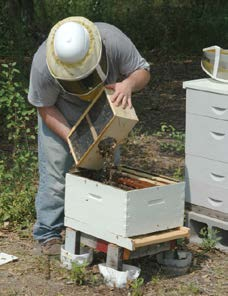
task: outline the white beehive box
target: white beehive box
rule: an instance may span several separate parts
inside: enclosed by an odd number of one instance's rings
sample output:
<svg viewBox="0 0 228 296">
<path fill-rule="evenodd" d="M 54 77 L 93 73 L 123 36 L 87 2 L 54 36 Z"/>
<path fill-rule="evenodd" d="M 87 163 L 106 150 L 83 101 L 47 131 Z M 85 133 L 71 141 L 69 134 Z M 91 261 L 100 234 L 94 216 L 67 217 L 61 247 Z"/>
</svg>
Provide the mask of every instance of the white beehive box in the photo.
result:
<svg viewBox="0 0 228 296">
<path fill-rule="evenodd" d="M 187 94 L 186 99 L 186 143 L 185 150 L 186 154 L 185 169 L 186 191 L 186 201 L 194 205 L 210 209 L 219 212 L 228 214 L 228 200 L 227 196 L 228 180 L 228 93 L 228 84 L 219 82 L 209 78 L 201 79 L 184 82 L 183 86 L 186 90 Z"/>
<path fill-rule="evenodd" d="M 72 129 L 68 137 L 68 142 L 77 167 L 92 169 L 101 169 L 103 165 L 103 159 L 99 151 L 98 145 L 103 140 L 107 138 L 113 138 L 116 142 L 118 144 L 126 138 L 129 133 L 138 121 L 134 108 L 127 107 L 124 109 L 120 106 L 116 106 L 109 100 L 113 91 L 105 89 L 100 96 L 94 99 Z"/>
<path fill-rule="evenodd" d="M 142 182 L 151 182 L 151 187 L 140 189 L 136 189 L 128 191 L 85 178 L 77 175 L 67 174 L 66 179 L 65 206 L 65 226 L 84 232 L 107 241 L 124 245 L 124 238 L 175 228 L 183 225 L 184 213 L 184 182 L 178 183 L 166 178 L 156 177 L 149 175 L 147 179 L 144 173 L 143 177 L 132 176 Z"/>
</svg>

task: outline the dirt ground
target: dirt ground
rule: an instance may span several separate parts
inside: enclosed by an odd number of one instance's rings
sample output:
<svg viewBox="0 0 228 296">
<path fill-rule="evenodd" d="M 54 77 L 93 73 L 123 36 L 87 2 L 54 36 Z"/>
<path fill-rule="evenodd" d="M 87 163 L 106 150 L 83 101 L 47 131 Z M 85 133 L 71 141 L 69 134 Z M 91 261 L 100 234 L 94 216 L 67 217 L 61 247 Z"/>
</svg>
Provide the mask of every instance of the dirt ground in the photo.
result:
<svg viewBox="0 0 228 296">
<path fill-rule="evenodd" d="M 104 285 L 102 278 L 98 271 L 97 264 L 105 261 L 105 257 L 101 254 L 95 254 L 93 265 L 88 268 L 85 276 L 86 280 L 83 285 L 78 285 L 73 282 L 70 277 L 70 272 L 65 269 L 60 267 L 60 261 L 56 258 L 49 259 L 45 256 L 33 255 L 33 240 L 25 232 L 13 233 L 2 231 L 0 235 L 1 243 L 1 252 L 12 254 L 18 257 L 18 261 L 5 264 L 0 267 L 0 295 L 14 296 L 18 295 L 23 296 L 42 296 L 83 295 L 132 295 L 136 296 L 145 295 L 151 296 L 166 295 L 174 296 L 185 295 L 200 295 L 223 296 L 228 295 L 228 256 L 218 251 L 210 252 L 203 255 L 202 250 L 196 246 L 190 244 L 188 247 L 193 253 L 193 263 L 188 273 L 181 276 L 172 276 L 164 273 L 156 262 L 154 257 L 146 257 L 129 262 L 129 263 L 137 266 L 142 269 L 141 277 L 145 280 L 141 290 L 132 289 L 130 286 L 124 289 L 110 288 Z M 135 294 L 137 292 L 142 294 Z"/>
<path fill-rule="evenodd" d="M 7 228 L 0 229 L 0 251 L 17 256 L 17 261 L 0 266 L 0 296 L 19 295 L 49 296 L 74 295 L 131 295 L 135 296 L 146 295 L 200 295 L 223 296 L 228 295 L 228 255 L 217 250 L 205 253 L 196 245 L 188 244 L 185 248 L 189 249 L 193 255 L 192 266 L 187 274 L 179 276 L 165 274 L 157 263 L 154 256 L 150 256 L 129 262 L 134 265 L 139 266 L 142 270 L 141 277 L 145 280 L 140 290 L 129 285 L 126 289 L 115 289 L 105 286 L 102 278 L 98 271 L 97 263 L 105 262 L 105 256 L 100 253 L 95 253 L 93 265 L 86 269 L 84 285 L 79 285 L 74 283 L 71 278 L 70 272 L 61 267 L 58 258 L 51 258 L 33 254 L 34 242 L 31 236 L 31 229 L 10 232 Z M 184 161 L 184 153 L 179 154 L 161 151 L 160 146 L 161 139 L 154 135 L 159 130 L 162 122 L 172 125 L 179 131 L 185 132 L 185 92 L 182 88 L 183 81 L 200 78 L 204 76 L 200 68 L 200 58 L 194 58 L 175 61 L 171 59 L 166 61 L 156 58 L 151 65 L 152 80 L 149 86 L 142 92 L 134 96 L 133 103 L 140 120 L 122 150 L 123 154 L 122 163 L 137 168 L 170 176 L 181 177 L 183 173 Z"/>
</svg>

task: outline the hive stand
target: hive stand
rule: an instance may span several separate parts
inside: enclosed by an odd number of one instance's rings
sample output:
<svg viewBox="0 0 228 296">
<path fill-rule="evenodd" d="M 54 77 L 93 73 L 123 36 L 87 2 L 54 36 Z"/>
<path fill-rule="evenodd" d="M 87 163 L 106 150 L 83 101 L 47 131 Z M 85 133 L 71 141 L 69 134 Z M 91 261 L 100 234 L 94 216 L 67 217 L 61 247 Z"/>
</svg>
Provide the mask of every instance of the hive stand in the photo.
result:
<svg viewBox="0 0 228 296">
<path fill-rule="evenodd" d="M 154 255 L 164 251 L 170 250 L 175 248 L 177 239 L 185 238 L 189 238 L 189 228 L 185 227 L 178 227 L 178 228 L 166 231 L 140 236 L 129 238 L 125 238 L 132 241 L 133 251 L 127 249 L 87 234 L 70 228 L 66 228 L 65 247 L 65 251 L 71 254 L 80 254 L 81 244 L 85 245 L 98 251 L 106 253 L 106 266 L 121 271 L 122 269 L 123 261 L 126 260 L 143 257 L 149 255 Z"/>
</svg>

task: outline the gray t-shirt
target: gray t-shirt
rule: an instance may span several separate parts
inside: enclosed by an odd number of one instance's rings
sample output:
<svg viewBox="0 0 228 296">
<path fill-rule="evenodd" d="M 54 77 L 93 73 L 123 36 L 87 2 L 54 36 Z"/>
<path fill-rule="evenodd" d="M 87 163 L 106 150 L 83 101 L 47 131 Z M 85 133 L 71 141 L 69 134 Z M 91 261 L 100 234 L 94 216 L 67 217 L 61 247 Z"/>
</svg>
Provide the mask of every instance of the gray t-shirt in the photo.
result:
<svg viewBox="0 0 228 296">
<path fill-rule="evenodd" d="M 46 62 L 46 41 L 44 41 L 35 54 L 33 59 L 30 76 L 28 99 L 31 104 L 37 107 L 51 106 L 55 105 L 60 111 L 71 125 L 73 126 L 87 107 L 89 103 L 84 101 L 77 97 L 64 91 L 50 74 Z M 136 48 L 129 38 L 115 26 L 104 23 L 95 23 L 99 30 L 101 38 L 105 45 L 109 66 L 109 71 L 106 84 L 115 83 L 121 77 L 126 77 L 136 70 L 139 69 L 145 69 L 149 70 L 149 65 L 144 58 L 143 59 Z"/>
</svg>

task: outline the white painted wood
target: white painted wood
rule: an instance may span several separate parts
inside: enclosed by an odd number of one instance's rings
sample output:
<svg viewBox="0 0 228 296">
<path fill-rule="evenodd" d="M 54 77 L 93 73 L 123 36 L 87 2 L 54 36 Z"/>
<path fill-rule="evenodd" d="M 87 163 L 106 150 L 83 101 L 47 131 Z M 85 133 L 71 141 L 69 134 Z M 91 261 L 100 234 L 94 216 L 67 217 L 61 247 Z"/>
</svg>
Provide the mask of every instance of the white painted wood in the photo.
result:
<svg viewBox="0 0 228 296">
<path fill-rule="evenodd" d="M 218 82 L 212 79 L 198 79 L 200 80 L 187 81 L 182 86 L 187 89 L 186 112 L 186 143 L 185 147 L 186 157 L 186 166 L 185 170 L 186 182 L 186 201 L 189 203 L 222 213 L 228 213 L 228 197 L 227 193 L 228 185 L 228 98 L 228 84 Z"/>
<path fill-rule="evenodd" d="M 186 153 L 189 154 L 199 156 L 224 162 L 228 162 L 228 121 L 219 120 L 196 115 L 187 113 L 186 116 Z"/>
<path fill-rule="evenodd" d="M 65 246 L 64 247 L 65 251 L 66 251 L 72 254 L 75 254 L 76 238 L 76 230 L 74 230 L 70 228 L 66 228 L 65 242 Z"/>
<path fill-rule="evenodd" d="M 139 190 L 133 190 L 127 192 L 127 215 L 126 236 L 130 236 L 155 232 L 163 230 L 170 229 L 183 225 L 184 209 L 184 203 L 185 199 L 184 192 L 184 182 L 181 183 L 169 185 L 152 187 Z"/>
<path fill-rule="evenodd" d="M 226 188 L 228 189 L 228 163 L 220 162 L 221 161 L 216 161 L 201 157 L 190 155 L 187 154 L 185 160 L 185 175 L 186 179 L 195 179 L 205 183 L 210 184 L 213 186 L 217 186 L 221 187 Z"/>
<path fill-rule="evenodd" d="M 120 237 L 125 238 L 138 235 L 169 229 L 183 225 L 184 209 L 184 183 L 152 187 L 138 190 L 126 191 L 85 178 L 70 174 L 66 174 L 66 181 L 65 208 L 65 225 L 116 244 Z M 113 236 L 118 239 L 113 241 Z M 73 221 L 74 223 L 68 223 Z"/>
<path fill-rule="evenodd" d="M 202 180 L 195 178 L 191 179 L 186 179 L 186 201 L 192 204 L 198 205 L 201 206 L 228 214 L 228 189 L 224 187 L 204 182 Z"/>
<path fill-rule="evenodd" d="M 65 206 L 65 217 L 73 218 L 87 224 L 95 225 L 95 227 L 123 236 L 125 236 L 126 222 L 126 192 L 120 189 L 116 188 L 75 175 L 67 174 L 66 177 Z M 77 230 L 82 230 L 78 228 Z"/>
<path fill-rule="evenodd" d="M 64 220 L 64 224 L 65 226 L 70 227 L 74 229 L 80 229 L 80 231 L 86 233 L 90 235 L 107 241 L 111 243 L 117 244 L 118 246 L 123 247 L 129 250 L 134 250 L 134 243 L 132 239 L 130 238 L 121 236 L 111 232 L 103 229 L 104 228 L 101 229 L 97 226 L 95 222 L 92 224 L 88 224 L 79 220 L 77 220 L 74 218 L 70 218 L 65 216 Z M 104 224 L 106 223 L 108 222 L 104 222 Z"/>
<path fill-rule="evenodd" d="M 193 80 L 184 82 L 183 84 L 183 88 L 188 89 L 192 89 L 204 91 L 221 94 L 225 94 L 228 95 L 228 84 L 226 83 L 219 82 L 213 79 L 209 78 L 205 78 L 203 79 Z"/>
<path fill-rule="evenodd" d="M 187 112 L 190 113 L 214 118 L 224 120 L 228 120 L 228 95 L 213 93 L 204 91 L 189 89 L 187 89 L 187 93 L 186 108 Z"/>
<path fill-rule="evenodd" d="M 106 260 L 106 266 L 117 270 L 122 271 L 123 263 L 123 248 L 120 247 L 115 244 L 110 244 L 109 242 L 108 246 Z"/>
</svg>

